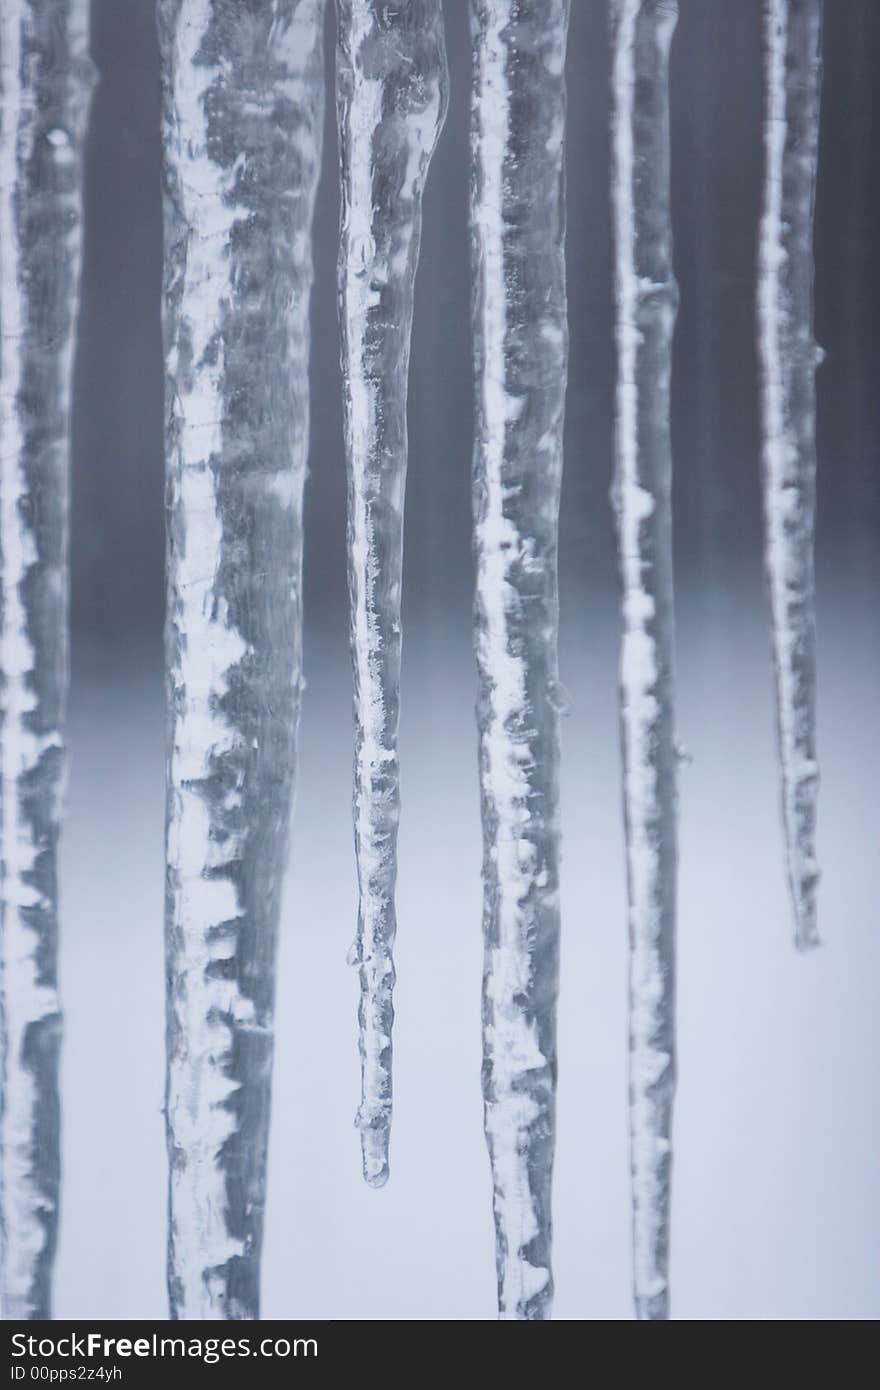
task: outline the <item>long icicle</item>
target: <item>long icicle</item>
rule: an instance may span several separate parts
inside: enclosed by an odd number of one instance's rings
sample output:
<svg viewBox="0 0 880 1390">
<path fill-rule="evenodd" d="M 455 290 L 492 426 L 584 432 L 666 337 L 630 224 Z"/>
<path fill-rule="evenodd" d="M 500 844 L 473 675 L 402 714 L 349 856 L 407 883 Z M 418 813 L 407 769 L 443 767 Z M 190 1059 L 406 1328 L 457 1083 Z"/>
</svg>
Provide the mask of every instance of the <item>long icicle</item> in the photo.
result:
<svg viewBox="0 0 880 1390">
<path fill-rule="evenodd" d="M 275 949 L 287 842 L 301 685 L 302 498 L 308 442 L 309 297 L 312 278 L 311 223 L 320 160 L 323 104 L 323 0 L 158 0 L 164 95 L 166 436 L 168 564 L 167 667 L 168 718 L 166 918 L 167 988 L 167 1137 L 170 1168 L 168 1278 L 172 1318 L 251 1319 L 258 1316 L 272 1058 Z"/>
<path fill-rule="evenodd" d="M 359 1041 L 361 1062 L 361 1102 L 358 1112 L 364 1180 L 381 1187 L 388 1178 L 391 1117 L 396 855 L 399 796 L 398 730 L 401 659 L 401 603 L 404 503 L 407 462 L 407 381 L 424 183 L 447 108 L 448 80 L 441 0 L 415 0 L 394 7 L 379 0 L 338 0 L 337 94 L 342 178 L 342 218 L 339 277 L 348 487 L 348 556 L 356 726 L 354 818 L 359 891 L 357 938 L 349 958 L 360 971 Z"/>
<path fill-rule="evenodd" d="M 79 295 L 83 140 L 94 74 L 88 54 L 88 0 L 2 0 L 0 7 L 0 492 L 2 733 L 0 737 L 2 890 L 0 932 L 0 1008 L 2 1019 L 2 1102 L 0 1106 L 0 1306 L 4 1319 L 48 1319 L 51 1315 L 51 1280 L 57 1236 L 60 1169 L 58 1067 L 61 1024 L 57 988 L 58 916 L 57 854 L 65 766 L 64 731 L 68 675 L 68 584 L 69 426 L 73 349 Z"/>
<path fill-rule="evenodd" d="M 611 0 L 613 59 L 612 198 L 615 245 L 617 372 L 615 503 L 621 583 L 622 638 L 620 692 L 629 913 L 630 1119 L 635 1310 L 638 1319 L 663 1319 L 669 1316 L 668 1266 L 672 1112 L 675 1082 L 675 888 L 677 851 L 676 754 L 674 738 L 670 400 L 671 349 L 677 306 L 670 213 L 668 55 L 677 17 L 677 0 Z"/>
<path fill-rule="evenodd" d="M 784 832 L 796 945 L 803 950 L 819 944 L 816 897 L 819 875 L 815 845 L 818 768 L 816 757 L 814 532 L 816 491 L 815 372 L 820 356 L 813 335 L 813 228 L 818 149 L 821 66 L 822 0 L 764 0 L 765 96 L 764 150 L 765 154 L 764 197 L 758 256 L 758 345 L 760 361 L 765 548 L 765 564 L 770 597 Z"/>
<path fill-rule="evenodd" d="M 564 262 L 564 201 L 565 61 L 569 7 L 566 0 L 535 5 L 519 0 L 471 0 L 473 54 L 471 219 L 476 410 L 473 494 L 476 568 L 475 641 L 479 681 L 478 720 L 484 854 L 483 1092 L 485 1128 L 493 1175 L 499 1317 L 533 1321 L 550 1317 L 553 1288 L 551 1264 L 551 1187 L 555 1136 L 556 1018 L 559 960 L 558 686 L 557 665 L 557 549 L 568 338 Z"/>
</svg>

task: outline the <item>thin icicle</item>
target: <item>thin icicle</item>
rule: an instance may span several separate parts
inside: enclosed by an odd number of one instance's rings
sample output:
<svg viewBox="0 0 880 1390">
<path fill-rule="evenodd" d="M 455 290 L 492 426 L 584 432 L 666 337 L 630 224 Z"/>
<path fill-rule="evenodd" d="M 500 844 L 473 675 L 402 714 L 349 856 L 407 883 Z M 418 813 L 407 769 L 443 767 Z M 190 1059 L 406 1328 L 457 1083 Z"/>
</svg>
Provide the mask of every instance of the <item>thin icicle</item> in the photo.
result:
<svg viewBox="0 0 880 1390">
<path fill-rule="evenodd" d="M 338 0 L 337 92 L 342 181 L 342 218 L 339 283 L 348 478 L 348 555 L 356 730 L 354 782 L 354 819 L 359 888 L 358 936 L 349 958 L 360 970 L 359 1038 L 362 1086 L 357 1122 L 361 1133 L 363 1176 L 371 1186 L 382 1186 L 388 1178 L 391 1116 L 396 854 L 399 801 L 398 729 L 401 652 L 401 598 L 404 498 L 407 462 L 407 387 L 414 288 L 420 243 L 422 194 L 430 160 L 446 114 L 448 83 L 441 0 L 414 0 L 396 7 L 381 0 Z"/>
<path fill-rule="evenodd" d="M 167 1135 L 170 1167 L 168 1277 L 172 1317 L 193 1319 L 256 1318 L 258 1309 L 272 1059 L 275 946 L 286 852 L 301 685 L 302 498 L 308 441 L 308 367 L 312 213 L 320 159 L 323 100 L 323 0 L 158 0 L 163 63 L 165 188 L 165 340 L 167 383 L 168 586 L 167 651 L 168 718 L 166 933 L 167 969 Z"/>
<path fill-rule="evenodd" d="M 499 1309 L 502 1319 L 539 1320 L 550 1316 L 553 1288 L 551 1266 L 551 1187 L 555 1132 L 556 1024 L 559 954 L 559 837 L 558 812 L 557 545 L 568 337 L 565 294 L 563 145 L 565 125 L 564 69 L 569 8 L 567 0 L 532 5 L 519 0 L 471 0 L 473 56 L 471 216 L 476 413 L 473 497 L 476 566 L 475 643 L 479 678 L 478 715 L 484 854 L 483 1084 L 485 1127 L 493 1174 Z"/>
<path fill-rule="evenodd" d="M 620 685 L 630 942 L 630 1115 L 635 1309 L 638 1319 L 667 1319 L 671 1135 L 675 1074 L 674 1028 L 676 825 L 676 753 L 674 739 L 670 407 L 671 350 L 678 294 L 673 274 L 669 171 L 668 53 L 677 18 L 677 0 L 611 0 L 613 59 L 612 198 L 615 245 L 617 374 L 615 503 L 621 580 L 622 643 Z"/>
<path fill-rule="evenodd" d="M 815 902 L 819 875 L 815 846 L 818 771 L 815 734 L 815 639 L 814 536 L 816 487 L 815 370 L 821 356 L 813 336 L 813 230 L 820 106 L 822 0 L 764 0 L 765 90 L 765 173 L 758 270 L 758 341 L 761 376 L 765 559 L 771 607 L 778 735 L 782 781 L 782 807 L 790 892 L 794 915 L 796 945 L 803 950 L 819 944 Z"/>
<path fill-rule="evenodd" d="M 2 891 L 0 937 L 0 1009 L 2 1013 L 2 1102 L 0 1106 L 0 1306 L 5 1319 L 49 1319 L 57 1229 L 60 1164 L 58 1072 L 60 1017 L 57 987 L 58 912 L 57 854 L 64 775 L 64 730 L 68 669 L 68 573 L 69 423 L 72 365 L 80 270 L 82 145 L 94 73 L 88 55 L 88 0 L 2 0 L 0 7 L 0 539 L 2 730 L 0 735 Z"/>
</svg>

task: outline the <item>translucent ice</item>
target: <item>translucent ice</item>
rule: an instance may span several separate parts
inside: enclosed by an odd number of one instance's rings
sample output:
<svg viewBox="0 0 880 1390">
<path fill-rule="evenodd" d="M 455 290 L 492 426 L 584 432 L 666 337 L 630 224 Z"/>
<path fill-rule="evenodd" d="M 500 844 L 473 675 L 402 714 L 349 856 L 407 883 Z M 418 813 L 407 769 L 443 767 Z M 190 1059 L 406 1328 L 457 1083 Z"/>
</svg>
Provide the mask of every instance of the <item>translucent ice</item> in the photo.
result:
<svg viewBox="0 0 880 1390">
<path fill-rule="evenodd" d="M 549 1317 L 553 1290 L 551 1266 L 551 1186 L 555 1135 L 556 1017 L 559 960 L 558 685 L 557 658 L 557 548 L 568 337 L 565 293 L 563 144 L 565 128 L 565 60 L 569 6 L 565 0 L 525 6 L 517 0 L 471 0 L 473 56 L 471 217 L 476 410 L 473 492 L 476 569 L 475 642 L 479 680 L 478 715 L 484 854 L 483 1086 L 485 1125 L 493 1176 L 499 1308 L 501 1318 L 535 1320 Z"/>
<path fill-rule="evenodd" d="M 638 1319 L 668 1318 L 668 1263 L 672 1109 L 675 1081 L 674 979 L 677 815 L 676 796 L 677 749 L 674 734 L 670 407 L 671 350 L 678 294 L 672 270 L 669 167 L 668 53 L 677 17 L 676 0 L 610 0 L 613 56 L 612 204 L 615 244 L 617 368 L 615 503 L 621 583 L 622 644 L 620 682 L 630 946 L 630 1116 L 635 1307 Z"/>
<path fill-rule="evenodd" d="M 164 97 L 166 438 L 168 563 L 167 668 L 168 715 L 166 933 L 167 971 L 167 1132 L 170 1172 L 168 1273 L 171 1313 L 176 1319 L 256 1318 L 258 1309 L 272 1059 L 275 946 L 287 842 L 301 682 L 302 499 L 308 441 L 309 296 L 312 278 L 311 221 L 320 160 L 323 104 L 323 0 L 158 0 Z"/>
<path fill-rule="evenodd" d="M 765 92 L 763 213 L 759 236 L 758 311 L 764 499 L 765 561 L 771 608 L 778 736 L 782 779 L 782 809 L 796 945 L 802 949 L 817 945 L 816 896 L 819 875 L 815 845 L 818 769 L 816 757 L 814 540 L 816 487 L 815 372 L 819 357 L 813 334 L 813 227 L 818 147 L 821 70 L 822 0 L 764 0 Z"/>
<path fill-rule="evenodd" d="M 349 959 L 359 967 L 361 996 L 359 1012 L 362 1091 L 357 1120 L 361 1133 L 363 1172 L 367 1182 L 376 1187 L 387 1181 L 392 1102 L 393 950 L 396 927 L 394 900 L 399 792 L 397 737 L 400 695 L 403 529 L 407 450 L 407 386 L 415 277 L 418 262 L 424 183 L 447 108 L 448 84 L 441 0 L 412 0 L 406 5 L 389 5 L 382 0 L 337 0 L 338 32 L 337 81 L 342 184 L 342 217 L 339 283 L 348 478 L 348 556 L 356 727 L 354 817 L 359 893 L 357 938 Z"/>
<path fill-rule="evenodd" d="M 0 7 L 0 554 L 0 660 L 2 723 L 0 738 L 2 888 L 0 892 L 0 1015 L 2 1019 L 2 1104 L 0 1108 L 0 1308 L 5 1319 L 49 1319 L 52 1269 L 57 1236 L 60 1163 L 58 1073 L 60 1018 L 57 990 L 58 909 L 57 854 L 64 772 L 64 731 L 68 665 L 68 529 L 70 392 L 80 264 L 82 144 L 93 77 L 88 52 L 88 0 L 2 0 Z"/>
</svg>

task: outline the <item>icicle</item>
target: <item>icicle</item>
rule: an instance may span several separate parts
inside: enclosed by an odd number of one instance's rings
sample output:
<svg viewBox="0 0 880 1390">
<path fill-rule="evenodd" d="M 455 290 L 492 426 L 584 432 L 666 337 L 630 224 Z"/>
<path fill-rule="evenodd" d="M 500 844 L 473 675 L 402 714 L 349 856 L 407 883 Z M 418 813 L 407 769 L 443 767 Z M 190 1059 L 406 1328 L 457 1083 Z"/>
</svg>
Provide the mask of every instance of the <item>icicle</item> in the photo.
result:
<svg viewBox="0 0 880 1390">
<path fill-rule="evenodd" d="M 820 359 L 813 335 L 813 225 L 818 143 L 821 70 L 821 0 L 764 0 L 765 83 L 766 87 L 764 200 L 759 243 L 758 286 L 758 341 L 761 372 L 762 440 L 764 493 L 765 559 L 771 606 L 778 734 L 782 777 L 782 805 L 790 890 L 795 922 L 795 943 L 801 950 L 817 945 L 816 896 L 819 874 L 814 846 L 818 781 L 815 740 L 815 663 L 814 532 L 816 479 L 815 410 L 815 370 Z"/>
<path fill-rule="evenodd" d="M 166 934 L 167 966 L 167 1133 L 170 1169 L 168 1275 L 172 1317 L 189 1319 L 257 1317 L 272 1055 L 275 946 L 287 842 L 301 682 L 302 497 L 308 441 L 308 369 L 312 210 L 320 160 L 323 100 L 323 0 L 159 0 L 158 15 L 163 58 L 165 189 L 165 340 L 167 383 L 168 586 L 167 653 L 168 719 Z"/>
<path fill-rule="evenodd" d="M 670 375 L 677 292 L 673 274 L 669 195 L 668 53 L 677 17 L 676 0 L 610 0 L 613 41 L 612 205 L 615 239 L 617 371 L 615 510 L 617 519 L 623 629 L 620 686 L 630 937 L 630 1115 L 635 1308 L 638 1319 L 668 1318 L 668 1262 L 672 1108 L 675 1080 L 674 1031 L 674 964 L 676 844 L 676 750 L 673 705 L 673 608 L 671 526 Z"/>
<path fill-rule="evenodd" d="M 486 1134 L 493 1174 L 500 1318 L 533 1320 L 548 1318 L 551 1306 L 551 1186 L 555 1131 L 556 1035 L 559 935 L 557 544 L 567 346 L 564 250 L 564 68 L 569 7 L 566 0 L 528 6 L 520 0 L 471 0 L 473 58 L 471 219 L 477 424 L 473 485 L 476 566 L 475 641 L 479 679 L 478 714 L 484 853 L 483 1085 Z"/>
<path fill-rule="evenodd" d="M 361 972 L 359 1020 L 362 1091 L 357 1123 L 361 1133 L 363 1176 L 372 1187 L 387 1181 L 392 1102 L 393 950 L 396 927 L 394 898 L 399 797 L 397 741 L 401 652 L 401 597 L 404 496 L 407 461 L 407 384 L 414 287 L 419 251 L 422 194 L 430 160 L 445 118 L 448 85 L 441 0 L 414 0 L 396 7 L 379 0 L 337 0 L 338 26 L 337 90 L 342 179 L 342 227 L 339 280 L 348 475 L 348 553 L 356 727 L 354 818 L 359 887 L 358 936 L 349 958 Z"/>
<path fill-rule="evenodd" d="M 73 349 L 80 271 L 82 146 L 93 77 L 88 51 L 88 0 L 2 0 L 0 7 L 0 540 L 2 727 L 0 736 L 2 885 L 0 937 L 0 1008 L 2 1012 L 2 1102 L 0 1106 L 0 1306 L 5 1319 L 49 1319 L 57 1228 L 60 1165 L 58 1071 L 60 1019 L 57 985 L 58 907 L 56 861 L 64 777 L 64 730 L 68 667 L 68 573 L 69 421 Z"/>
</svg>

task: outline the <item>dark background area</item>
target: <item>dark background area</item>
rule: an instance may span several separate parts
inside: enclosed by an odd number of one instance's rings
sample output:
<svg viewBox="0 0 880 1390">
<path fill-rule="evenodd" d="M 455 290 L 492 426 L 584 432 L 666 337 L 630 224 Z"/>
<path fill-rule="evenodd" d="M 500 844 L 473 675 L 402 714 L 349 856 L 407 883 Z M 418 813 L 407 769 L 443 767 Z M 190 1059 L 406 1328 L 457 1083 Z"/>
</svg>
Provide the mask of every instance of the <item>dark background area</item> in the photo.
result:
<svg viewBox="0 0 880 1390">
<path fill-rule="evenodd" d="M 73 629 L 119 659 L 142 643 L 159 660 L 164 593 L 161 296 L 161 224 L 158 63 L 152 0 L 93 0 L 93 51 L 99 71 L 87 153 L 85 262 L 74 418 Z M 759 454 L 754 316 L 754 269 L 762 158 L 759 0 L 682 0 L 671 70 L 673 202 L 676 266 L 681 292 L 673 382 L 676 550 L 679 582 L 719 604 L 737 569 L 760 565 Z M 825 14 L 825 60 L 816 233 L 816 333 L 828 356 L 819 376 L 819 582 L 834 567 L 877 563 L 880 340 L 875 328 L 880 310 L 880 127 L 876 75 L 880 44 L 880 9 L 875 0 L 831 0 Z M 445 6 L 452 89 L 449 117 L 428 181 L 412 358 L 405 601 L 409 615 L 422 622 L 444 616 L 468 627 L 471 583 L 469 487 L 472 435 L 467 216 L 469 41 L 466 0 L 448 0 Z M 571 336 L 561 557 L 564 595 L 570 605 L 590 586 L 615 584 L 608 491 L 612 465 L 613 373 L 611 254 L 608 194 L 608 35 L 604 0 L 574 0 L 569 44 L 568 231 L 567 251 Z M 306 533 L 306 605 L 308 625 L 345 639 L 344 480 L 335 280 L 337 209 L 335 107 L 327 100 L 324 165 L 315 223 L 316 282 L 313 300 L 312 435 Z M 332 83 L 334 16 L 327 15 L 327 83 Z"/>
</svg>

